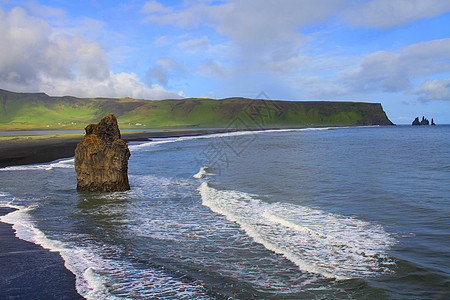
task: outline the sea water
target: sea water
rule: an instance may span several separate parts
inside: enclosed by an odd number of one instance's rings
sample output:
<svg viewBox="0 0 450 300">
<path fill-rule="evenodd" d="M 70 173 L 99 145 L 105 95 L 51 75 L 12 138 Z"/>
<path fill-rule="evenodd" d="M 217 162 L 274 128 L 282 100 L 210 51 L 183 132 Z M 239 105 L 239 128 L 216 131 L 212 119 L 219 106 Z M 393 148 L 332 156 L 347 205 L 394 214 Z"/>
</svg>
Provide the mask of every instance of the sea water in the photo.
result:
<svg viewBox="0 0 450 300">
<path fill-rule="evenodd" d="M 88 299 L 221 299 L 225 298 L 292 299 L 444 299 L 450 294 L 450 126 L 390 126 L 384 127 L 320 128 L 229 133 L 195 137 L 163 139 L 130 144 L 131 156 L 129 163 L 130 192 L 92 193 L 77 192 L 73 158 L 45 164 L 0 168 L 0 205 L 17 208 L 15 212 L 1 217 L 1 222 L 12 223 L 18 237 L 60 253 L 67 268 L 76 275 L 76 289 Z"/>
</svg>

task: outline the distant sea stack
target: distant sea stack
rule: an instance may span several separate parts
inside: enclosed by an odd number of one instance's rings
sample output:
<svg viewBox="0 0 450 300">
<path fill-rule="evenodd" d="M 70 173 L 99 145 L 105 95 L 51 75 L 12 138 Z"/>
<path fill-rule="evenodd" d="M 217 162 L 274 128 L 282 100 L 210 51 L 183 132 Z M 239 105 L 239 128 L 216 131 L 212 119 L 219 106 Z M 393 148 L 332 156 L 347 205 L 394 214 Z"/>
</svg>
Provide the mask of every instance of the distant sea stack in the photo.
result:
<svg viewBox="0 0 450 300">
<path fill-rule="evenodd" d="M 414 121 L 413 120 L 412 125 L 416 126 L 417 125 L 430 125 L 430 123 L 428 119 L 423 116 L 421 121 L 420 122 L 419 117 L 416 117 Z M 431 124 L 432 125 L 437 125 L 434 123 L 434 119 L 432 117 Z"/>
<path fill-rule="evenodd" d="M 130 189 L 127 172 L 128 170 L 128 160 L 130 156 L 130 152 L 126 143 L 122 139 L 115 114 L 108 114 L 97 124 L 90 124 L 85 128 L 86 133 L 83 139 L 77 146 L 75 150 L 75 169 L 77 173 L 77 190 L 86 191 L 102 192 L 123 191 Z"/>
</svg>

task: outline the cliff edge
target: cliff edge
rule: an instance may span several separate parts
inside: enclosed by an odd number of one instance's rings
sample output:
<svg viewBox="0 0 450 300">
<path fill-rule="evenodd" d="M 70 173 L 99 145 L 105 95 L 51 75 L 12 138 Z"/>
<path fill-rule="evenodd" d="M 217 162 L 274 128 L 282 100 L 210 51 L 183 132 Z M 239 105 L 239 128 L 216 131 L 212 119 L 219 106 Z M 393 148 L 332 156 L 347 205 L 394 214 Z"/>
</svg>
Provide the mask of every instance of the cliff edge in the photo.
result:
<svg viewBox="0 0 450 300">
<path fill-rule="evenodd" d="M 94 120 L 98 120 L 109 113 L 113 113 L 121 120 L 121 128 L 159 128 L 163 129 L 174 128 L 218 128 L 251 129 L 295 128 L 304 127 L 386 125 L 392 125 L 380 103 L 372 103 L 343 101 L 292 101 L 235 97 L 223 99 L 193 98 L 154 100 L 123 98 L 119 99 L 111 98 L 78 98 L 69 96 L 59 97 L 54 97 L 41 93 L 15 93 L 0 89 L 0 127 L 6 130 L 37 130 L 83 129 Z"/>
</svg>

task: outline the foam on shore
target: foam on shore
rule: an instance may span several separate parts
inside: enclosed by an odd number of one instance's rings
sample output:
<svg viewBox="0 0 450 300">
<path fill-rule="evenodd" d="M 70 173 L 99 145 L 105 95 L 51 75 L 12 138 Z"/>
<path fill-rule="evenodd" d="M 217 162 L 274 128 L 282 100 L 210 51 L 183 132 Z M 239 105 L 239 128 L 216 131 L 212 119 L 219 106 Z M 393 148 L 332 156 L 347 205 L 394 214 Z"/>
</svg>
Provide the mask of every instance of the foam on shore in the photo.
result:
<svg viewBox="0 0 450 300">
<path fill-rule="evenodd" d="M 49 163 L 41 164 L 25 165 L 13 166 L 2 168 L 0 168 L 0 171 L 14 171 L 35 170 L 48 170 L 46 171 L 52 170 L 58 168 L 74 168 L 74 158 L 69 158 L 71 159 L 67 159 L 57 160 L 53 162 Z"/>
<path fill-rule="evenodd" d="M 0 222 L 11 224 L 17 238 L 36 244 L 53 252 L 59 252 L 64 261 L 64 266 L 76 276 L 76 289 L 78 293 L 87 299 L 122 299 L 131 295 L 135 297 L 170 299 L 208 299 L 209 297 L 203 286 L 187 282 L 166 273 L 162 270 L 148 266 L 144 268 L 138 268 L 129 261 L 114 260 L 113 256 L 118 254 L 120 249 L 103 245 L 88 244 L 81 246 L 76 246 L 50 238 L 35 226 L 29 213 L 39 207 L 35 205 L 27 207 L 20 206 L 13 204 L 14 199 L 5 204 L 3 199 L 4 207 L 12 208 L 16 210 L 0 218 Z M 10 198 L 9 194 L 0 192 L 0 198 Z"/>
</svg>

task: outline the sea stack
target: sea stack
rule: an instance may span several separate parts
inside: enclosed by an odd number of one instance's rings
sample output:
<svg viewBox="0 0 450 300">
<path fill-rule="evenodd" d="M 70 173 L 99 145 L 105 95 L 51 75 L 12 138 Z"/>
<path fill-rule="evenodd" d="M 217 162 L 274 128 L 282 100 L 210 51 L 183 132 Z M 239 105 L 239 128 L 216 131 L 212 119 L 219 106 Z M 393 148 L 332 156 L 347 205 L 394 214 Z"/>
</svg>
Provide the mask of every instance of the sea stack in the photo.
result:
<svg viewBox="0 0 450 300">
<path fill-rule="evenodd" d="M 421 121 L 419 121 L 419 117 L 416 117 L 414 121 L 413 120 L 412 125 L 428 125 L 430 124 L 428 119 L 423 116 Z M 432 124 L 430 125 L 436 125 L 434 124 L 434 120 L 432 117 Z"/>
<path fill-rule="evenodd" d="M 108 114 L 97 124 L 90 124 L 85 128 L 86 133 L 83 139 L 77 146 L 75 150 L 75 169 L 77 173 L 77 190 L 84 191 L 104 192 L 119 191 L 124 191 L 130 189 L 127 172 L 128 170 L 128 160 L 130 156 L 130 152 L 126 143 L 122 140 L 116 117 L 112 114 Z"/>
</svg>

